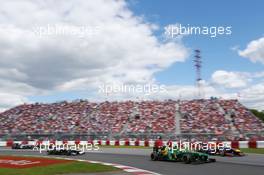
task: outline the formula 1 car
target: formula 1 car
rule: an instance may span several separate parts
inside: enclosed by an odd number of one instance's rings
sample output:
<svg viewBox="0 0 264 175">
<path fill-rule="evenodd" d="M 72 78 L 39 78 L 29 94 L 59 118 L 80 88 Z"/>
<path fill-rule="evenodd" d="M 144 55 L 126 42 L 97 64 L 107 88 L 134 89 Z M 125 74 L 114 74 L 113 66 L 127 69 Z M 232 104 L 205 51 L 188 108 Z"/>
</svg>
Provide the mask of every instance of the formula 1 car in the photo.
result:
<svg viewBox="0 0 264 175">
<path fill-rule="evenodd" d="M 47 152 L 48 155 L 65 155 L 69 156 L 82 155 L 86 153 L 80 150 L 66 149 L 57 149 L 55 148 L 53 149 L 50 150 L 50 148 Z"/>
<path fill-rule="evenodd" d="M 23 144 L 16 143 L 12 144 L 12 147 L 10 148 L 15 149 L 33 149 L 34 147 L 34 145 L 27 144 Z"/>
<path fill-rule="evenodd" d="M 223 150 L 219 151 L 219 154 L 222 156 L 228 156 L 232 157 L 237 156 L 245 156 L 245 155 L 241 150 L 233 148 L 229 149 L 224 148 Z"/>
<path fill-rule="evenodd" d="M 194 163 L 207 163 L 214 162 L 217 160 L 210 158 L 209 158 L 208 154 L 192 151 L 182 150 L 174 148 L 173 149 L 166 146 L 164 146 L 160 148 L 155 147 L 154 146 L 153 151 L 151 154 L 151 160 L 155 161 L 159 160 L 160 161 L 168 161 L 183 162 L 187 164 Z"/>
<path fill-rule="evenodd" d="M 205 151 L 201 150 L 198 151 L 204 153 L 211 155 L 222 156 L 236 157 L 234 156 L 245 156 L 245 155 L 241 150 L 233 148 L 225 148 L 221 150 L 219 149 L 214 150 L 210 150 L 210 149 Z"/>
</svg>

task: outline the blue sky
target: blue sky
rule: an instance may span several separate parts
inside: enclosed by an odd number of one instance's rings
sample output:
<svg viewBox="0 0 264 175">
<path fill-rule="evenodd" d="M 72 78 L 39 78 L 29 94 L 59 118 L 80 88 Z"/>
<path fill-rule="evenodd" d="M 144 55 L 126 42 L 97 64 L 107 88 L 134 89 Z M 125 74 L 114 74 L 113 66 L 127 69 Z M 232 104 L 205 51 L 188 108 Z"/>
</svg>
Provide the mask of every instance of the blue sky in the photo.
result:
<svg viewBox="0 0 264 175">
<path fill-rule="evenodd" d="M 236 51 L 231 50 L 231 48 L 237 46 L 241 49 L 245 48 L 248 42 L 254 39 L 261 38 L 264 34 L 264 22 L 263 24 L 264 15 L 263 11 L 264 1 L 259 0 L 247 1 L 234 1 L 226 0 L 215 2 L 209 0 L 193 1 L 176 1 L 172 0 L 168 1 L 160 0 L 150 1 L 146 0 L 140 1 L 130 1 L 130 7 L 136 15 L 142 15 L 147 20 L 160 26 L 160 30 L 156 34 L 158 37 L 163 31 L 163 27 L 170 24 L 180 23 L 186 26 L 189 24 L 191 26 L 232 26 L 232 36 L 221 36 L 216 38 L 212 38 L 208 36 L 200 36 L 196 35 L 188 36 L 183 39 L 183 43 L 188 47 L 192 49 L 199 48 L 202 52 L 203 65 L 202 72 L 202 77 L 205 79 L 209 79 L 211 75 L 215 70 L 222 69 L 230 71 L 254 72 L 263 70 L 263 65 L 254 63 L 249 60 L 239 56 Z M 168 69 L 156 74 L 157 81 L 167 84 L 190 84 L 194 83 L 195 75 L 193 68 L 193 54 L 183 63 L 178 63 L 173 65 Z M 178 75 L 186 75 L 184 76 L 176 76 Z"/>
</svg>

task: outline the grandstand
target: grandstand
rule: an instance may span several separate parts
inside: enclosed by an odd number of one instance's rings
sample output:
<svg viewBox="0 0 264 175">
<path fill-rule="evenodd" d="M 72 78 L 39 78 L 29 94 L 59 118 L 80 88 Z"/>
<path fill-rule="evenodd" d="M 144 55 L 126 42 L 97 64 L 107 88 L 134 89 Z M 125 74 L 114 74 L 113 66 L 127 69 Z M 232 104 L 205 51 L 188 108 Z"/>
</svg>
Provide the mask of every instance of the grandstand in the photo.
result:
<svg viewBox="0 0 264 175">
<path fill-rule="evenodd" d="M 34 104 L 25 104 L 15 107 L 0 114 L 0 135 L 2 139 L 13 137 L 48 138 L 61 138 L 65 137 L 78 138 L 103 138 L 133 138 L 137 137 L 152 138 L 161 135 L 173 139 L 181 137 L 182 138 L 217 139 L 233 140 L 236 139 L 263 139 L 264 124 L 237 100 L 199 99 L 200 100 L 180 101 L 167 100 L 165 101 L 140 101 L 106 102 L 96 103 L 82 100 L 71 102 L 66 101 L 49 104 L 36 103 Z"/>
</svg>

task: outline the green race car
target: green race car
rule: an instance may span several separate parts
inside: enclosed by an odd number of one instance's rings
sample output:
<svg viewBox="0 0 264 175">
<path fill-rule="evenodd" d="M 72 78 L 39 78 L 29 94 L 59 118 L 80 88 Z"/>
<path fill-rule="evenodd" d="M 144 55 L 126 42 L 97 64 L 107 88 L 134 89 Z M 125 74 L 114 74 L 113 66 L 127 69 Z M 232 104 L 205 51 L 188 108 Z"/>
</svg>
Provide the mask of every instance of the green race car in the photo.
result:
<svg viewBox="0 0 264 175">
<path fill-rule="evenodd" d="M 182 150 L 174 148 L 173 149 L 166 146 L 162 146 L 164 147 L 155 147 L 154 146 L 153 151 L 151 154 L 151 160 L 155 161 L 159 160 L 160 161 L 172 161 L 183 162 L 187 164 L 196 162 L 199 163 L 205 163 L 214 162 L 217 160 L 210 158 L 209 158 L 208 154 L 193 151 L 183 150 Z"/>
</svg>

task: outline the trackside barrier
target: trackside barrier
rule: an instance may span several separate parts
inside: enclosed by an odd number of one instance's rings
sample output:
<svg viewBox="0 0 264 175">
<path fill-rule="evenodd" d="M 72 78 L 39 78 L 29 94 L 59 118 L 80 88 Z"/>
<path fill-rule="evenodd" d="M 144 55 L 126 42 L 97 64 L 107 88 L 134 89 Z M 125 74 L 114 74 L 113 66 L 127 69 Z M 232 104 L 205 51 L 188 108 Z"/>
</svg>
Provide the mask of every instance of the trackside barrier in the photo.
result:
<svg viewBox="0 0 264 175">
<path fill-rule="evenodd" d="M 10 147 L 11 146 L 12 146 L 14 142 L 12 140 L 8 140 L 6 143 L 6 146 Z"/>
<path fill-rule="evenodd" d="M 257 148 L 264 148 L 264 141 L 257 141 Z"/>
<path fill-rule="evenodd" d="M 125 146 L 129 146 L 130 145 L 130 141 L 128 140 L 125 141 Z"/>
<path fill-rule="evenodd" d="M 239 141 L 239 143 L 238 147 L 241 148 L 248 148 L 249 144 L 248 141 Z"/>
<path fill-rule="evenodd" d="M 232 141 L 231 143 L 231 147 L 234 148 L 239 148 L 239 141 Z"/>
<path fill-rule="evenodd" d="M 249 148 L 257 148 L 257 142 L 255 141 L 249 141 L 248 144 Z"/>
<path fill-rule="evenodd" d="M 0 147 L 11 147 L 14 143 L 18 143 L 34 145 L 38 145 L 42 144 L 44 145 L 55 144 L 59 145 L 64 144 L 74 145 L 75 144 L 97 144 L 100 146 L 127 146 L 137 146 L 152 147 L 156 144 L 154 140 L 92 140 L 84 141 L 78 140 L 72 141 L 64 140 L 60 141 L 56 140 L 44 141 L 38 140 L 40 141 L 28 141 L 26 140 L 22 141 L 18 141 L 8 140 L 6 141 L 0 141 Z M 232 148 L 264 148 L 264 141 L 225 141 L 225 143 L 230 143 Z M 163 145 L 172 144 L 178 144 L 178 142 L 176 141 L 162 141 Z"/>
<path fill-rule="evenodd" d="M 0 147 L 6 147 L 7 146 L 6 141 L 0 141 Z"/>
</svg>

